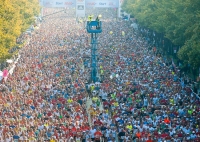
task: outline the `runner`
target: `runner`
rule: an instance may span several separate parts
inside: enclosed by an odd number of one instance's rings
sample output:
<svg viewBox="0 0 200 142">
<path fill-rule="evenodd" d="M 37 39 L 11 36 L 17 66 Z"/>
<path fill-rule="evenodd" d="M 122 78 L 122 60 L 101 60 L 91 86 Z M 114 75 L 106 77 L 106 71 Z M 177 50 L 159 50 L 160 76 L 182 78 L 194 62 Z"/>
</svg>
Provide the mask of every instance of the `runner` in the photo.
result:
<svg viewBox="0 0 200 142">
<path fill-rule="evenodd" d="M 99 63 L 102 79 L 100 83 L 91 89 L 91 99 L 93 96 L 92 92 L 96 91 L 94 98 L 95 103 L 90 107 L 91 123 L 91 129 L 88 125 L 88 117 L 86 113 L 86 100 L 89 91 L 85 89 L 90 77 L 90 68 L 84 65 L 84 61 L 83 56 L 86 52 L 90 53 L 88 46 L 90 37 L 82 23 L 76 23 L 75 18 L 68 16 L 64 13 L 53 15 L 43 21 L 40 27 L 33 35 L 28 45 L 20 50 L 19 54 L 21 55 L 12 76 L 8 77 L 6 82 L 2 82 L 8 89 L 0 91 L 0 101 L 2 105 L 0 107 L 0 140 L 10 142 L 14 139 L 18 139 L 24 141 L 76 141 L 88 141 L 95 140 L 99 141 L 99 137 L 108 141 L 113 141 L 117 138 L 121 141 L 183 141 L 199 141 L 200 135 L 200 128 L 199 121 L 200 115 L 199 98 L 194 95 L 189 87 L 183 83 L 184 78 L 178 79 L 179 73 L 164 57 L 155 55 L 154 51 L 142 37 L 138 36 L 142 30 L 136 31 L 130 28 L 131 22 L 116 20 L 114 9 L 102 9 L 88 10 L 87 15 L 93 14 L 95 18 L 101 13 L 103 22 L 102 27 L 103 31 L 98 37 L 99 46 L 98 44 Z M 98 110 L 98 95 L 101 95 L 105 111 L 102 112 Z M 45 8 L 45 15 L 60 10 L 60 9 Z M 68 15 L 73 15 L 76 10 L 70 9 L 66 11 Z M 100 123 L 100 129 L 93 126 Z M 85 131 L 85 133 L 80 133 L 80 131 Z"/>
</svg>

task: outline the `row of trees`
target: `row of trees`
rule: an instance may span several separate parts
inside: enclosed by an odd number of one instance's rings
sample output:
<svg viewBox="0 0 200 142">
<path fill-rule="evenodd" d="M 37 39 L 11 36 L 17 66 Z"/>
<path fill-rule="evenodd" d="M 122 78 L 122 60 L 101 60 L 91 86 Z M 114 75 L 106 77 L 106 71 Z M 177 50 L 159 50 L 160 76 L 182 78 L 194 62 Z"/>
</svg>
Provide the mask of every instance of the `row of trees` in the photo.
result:
<svg viewBox="0 0 200 142">
<path fill-rule="evenodd" d="M 11 48 L 16 45 L 16 40 L 22 33 L 26 31 L 34 21 L 35 20 L 34 16 L 38 15 L 40 10 L 39 1 L 37 0 L 0 0 L 0 61 L 1 61 L 11 56 L 12 55 L 8 52 L 10 48 Z"/>
<path fill-rule="evenodd" d="M 191 65 L 194 69 L 198 69 L 200 66 L 200 7 L 200 0 L 125 0 L 122 6 L 122 9 L 134 16 L 138 23 L 143 26 L 165 35 L 165 37 L 172 41 L 173 44 L 181 47 L 178 53 L 178 57 L 187 65 Z"/>
</svg>

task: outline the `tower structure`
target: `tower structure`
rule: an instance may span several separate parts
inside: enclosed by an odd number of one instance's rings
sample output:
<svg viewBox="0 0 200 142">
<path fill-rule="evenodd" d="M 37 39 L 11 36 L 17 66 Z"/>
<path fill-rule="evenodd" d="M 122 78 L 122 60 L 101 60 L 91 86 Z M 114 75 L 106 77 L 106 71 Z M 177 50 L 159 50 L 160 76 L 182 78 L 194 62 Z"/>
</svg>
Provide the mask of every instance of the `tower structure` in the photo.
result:
<svg viewBox="0 0 200 142">
<path fill-rule="evenodd" d="M 91 34 L 91 81 L 94 83 L 98 81 L 99 81 L 98 66 L 98 56 L 97 52 L 98 48 L 98 41 L 97 37 L 98 33 L 101 33 L 102 31 L 102 24 L 98 16 L 96 19 L 97 20 L 92 20 L 92 16 L 89 16 L 88 18 L 89 20 L 87 22 L 87 27 L 86 25 L 87 32 Z"/>
</svg>

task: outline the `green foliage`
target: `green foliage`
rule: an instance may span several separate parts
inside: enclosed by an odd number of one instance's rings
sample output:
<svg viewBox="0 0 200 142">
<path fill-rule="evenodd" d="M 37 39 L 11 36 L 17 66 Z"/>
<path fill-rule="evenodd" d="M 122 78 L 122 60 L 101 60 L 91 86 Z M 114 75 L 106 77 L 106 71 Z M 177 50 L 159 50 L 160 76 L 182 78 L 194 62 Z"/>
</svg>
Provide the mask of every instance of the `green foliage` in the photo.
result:
<svg viewBox="0 0 200 142">
<path fill-rule="evenodd" d="M 125 0 L 122 6 L 122 9 L 133 15 L 137 20 L 140 25 L 147 27 L 159 33 L 164 33 L 166 38 L 170 39 L 173 43 L 173 44 L 182 46 L 178 53 L 178 57 L 186 63 L 190 63 L 194 69 L 200 67 L 200 30 L 200 1 L 198 0 L 175 0 L 171 1 L 163 0 Z"/>
<path fill-rule="evenodd" d="M 0 54 L 0 59 L 1 61 L 11 56 L 8 52 L 9 49 L 16 45 L 16 38 L 30 26 L 34 21 L 34 16 L 38 15 L 39 13 L 40 8 L 38 0 L 0 0 Z"/>
<path fill-rule="evenodd" d="M 200 67 L 200 41 L 191 39 L 192 40 L 188 40 L 178 53 L 178 57 L 186 63 L 184 64 L 188 64 L 188 63 L 192 65 L 193 68 L 197 68 Z"/>
</svg>

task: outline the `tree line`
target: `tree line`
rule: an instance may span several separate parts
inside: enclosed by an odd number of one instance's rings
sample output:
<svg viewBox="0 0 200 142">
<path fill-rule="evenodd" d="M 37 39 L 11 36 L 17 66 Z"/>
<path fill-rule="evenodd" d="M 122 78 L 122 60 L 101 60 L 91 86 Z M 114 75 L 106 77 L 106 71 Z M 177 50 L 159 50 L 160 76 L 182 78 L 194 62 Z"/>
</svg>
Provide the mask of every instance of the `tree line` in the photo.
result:
<svg viewBox="0 0 200 142">
<path fill-rule="evenodd" d="M 122 7 L 123 10 L 133 15 L 136 20 L 140 25 L 148 28 L 158 33 L 163 33 L 164 37 L 170 40 L 173 44 L 181 47 L 178 52 L 178 58 L 183 61 L 184 65 L 190 66 L 194 69 L 200 68 L 200 0 L 124 0 Z"/>
<path fill-rule="evenodd" d="M 13 55 L 11 54 L 13 53 L 9 53 L 9 50 L 15 46 L 16 46 L 17 42 L 17 38 L 19 38 L 21 34 L 25 32 L 35 20 L 35 16 L 37 16 L 38 15 L 40 10 L 39 1 L 37 0 L 0 0 L 0 61 L 3 61 Z"/>
</svg>

